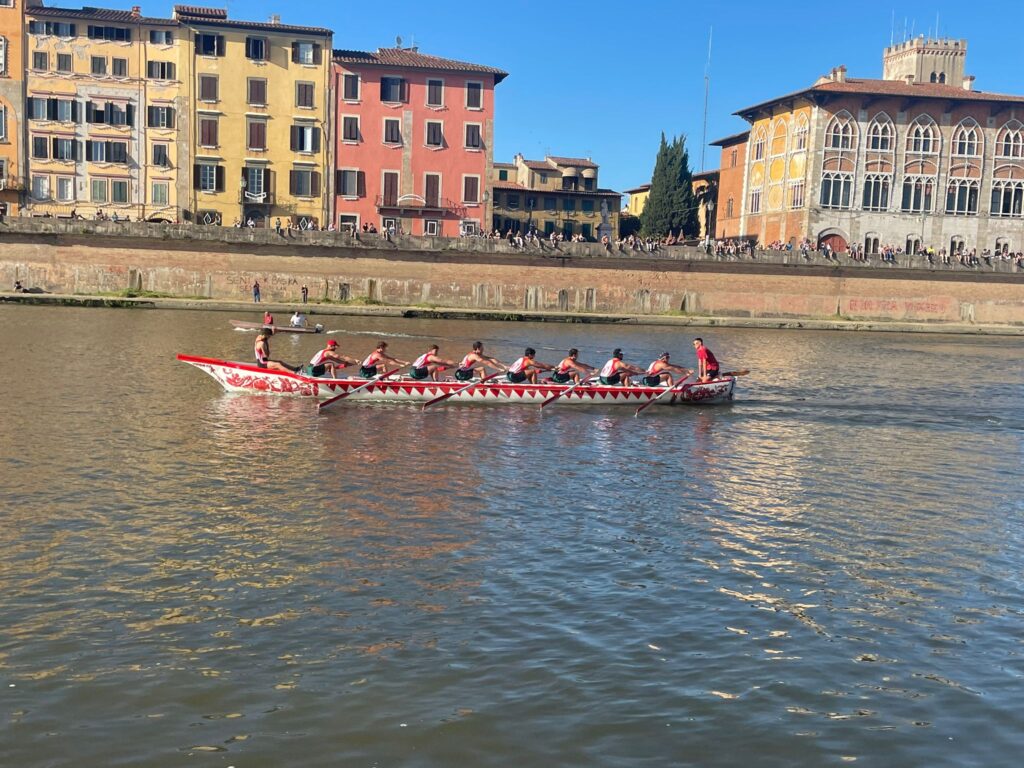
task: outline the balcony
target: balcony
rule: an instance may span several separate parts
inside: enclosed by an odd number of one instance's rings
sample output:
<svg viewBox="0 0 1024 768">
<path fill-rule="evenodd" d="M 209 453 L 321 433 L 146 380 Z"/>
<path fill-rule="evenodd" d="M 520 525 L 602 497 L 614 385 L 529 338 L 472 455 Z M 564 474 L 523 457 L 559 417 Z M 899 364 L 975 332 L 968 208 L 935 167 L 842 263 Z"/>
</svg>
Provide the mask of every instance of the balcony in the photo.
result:
<svg viewBox="0 0 1024 768">
<path fill-rule="evenodd" d="M 275 194 L 271 191 L 260 193 L 252 193 L 245 189 L 239 190 L 239 203 L 250 206 L 273 206 L 275 203 Z"/>
<path fill-rule="evenodd" d="M 465 207 L 449 199 L 436 198 L 429 200 L 414 194 L 407 194 L 399 197 L 382 195 L 376 197 L 376 206 L 379 211 L 396 211 L 400 213 L 425 214 L 450 214 L 461 217 L 465 216 Z"/>
</svg>

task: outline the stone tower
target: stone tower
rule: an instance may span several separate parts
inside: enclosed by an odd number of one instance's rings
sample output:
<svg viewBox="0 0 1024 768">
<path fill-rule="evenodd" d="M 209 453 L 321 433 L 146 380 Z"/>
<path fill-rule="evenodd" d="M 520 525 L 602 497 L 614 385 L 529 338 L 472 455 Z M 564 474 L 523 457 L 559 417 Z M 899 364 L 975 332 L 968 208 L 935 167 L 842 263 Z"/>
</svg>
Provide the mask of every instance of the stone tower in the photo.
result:
<svg viewBox="0 0 1024 768">
<path fill-rule="evenodd" d="M 965 78 L 964 74 L 967 45 L 967 40 L 941 39 L 926 39 L 923 35 L 885 48 L 883 58 L 883 79 L 920 83 L 939 83 L 959 87 L 965 87 Z"/>
</svg>

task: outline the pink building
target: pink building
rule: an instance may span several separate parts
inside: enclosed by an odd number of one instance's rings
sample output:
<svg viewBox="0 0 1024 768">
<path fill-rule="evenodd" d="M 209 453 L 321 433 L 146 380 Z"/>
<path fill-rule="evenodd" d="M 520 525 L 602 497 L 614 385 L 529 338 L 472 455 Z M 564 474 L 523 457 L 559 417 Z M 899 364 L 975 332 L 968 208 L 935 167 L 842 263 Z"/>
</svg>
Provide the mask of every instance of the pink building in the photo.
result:
<svg viewBox="0 0 1024 768">
<path fill-rule="evenodd" d="M 390 48 L 369 52 L 335 50 L 333 61 L 335 163 L 333 219 L 340 229 L 360 229 L 371 224 L 379 230 L 392 227 L 407 234 L 454 236 L 489 225 L 492 205 L 486 192 L 491 171 L 495 85 L 507 76 L 499 69 L 420 54 L 416 48 Z"/>
</svg>

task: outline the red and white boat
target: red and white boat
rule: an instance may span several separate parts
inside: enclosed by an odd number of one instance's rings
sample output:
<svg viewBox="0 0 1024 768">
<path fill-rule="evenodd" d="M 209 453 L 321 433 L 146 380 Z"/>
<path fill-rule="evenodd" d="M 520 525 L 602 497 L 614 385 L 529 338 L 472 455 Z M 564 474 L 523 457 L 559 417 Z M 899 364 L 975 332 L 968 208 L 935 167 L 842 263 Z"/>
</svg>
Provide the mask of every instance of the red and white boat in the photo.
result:
<svg viewBox="0 0 1024 768">
<path fill-rule="evenodd" d="M 575 387 L 569 384 L 541 383 L 510 383 L 503 376 L 467 389 L 467 382 L 448 380 L 433 382 L 395 376 L 375 382 L 346 398 L 350 402 L 402 402 L 422 404 L 457 391 L 445 402 L 488 404 L 540 404 L 552 397 L 571 389 L 559 403 L 640 406 L 666 393 L 665 387 L 632 386 L 610 386 L 586 383 Z M 270 371 L 253 364 L 179 354 L 177 359 L 204 371 L 230 392 L 239 393 L 280 395 L 327 399 L 367 385 L 369 380 L 360 377 L 338 379 L 314 377 L 286 372 Z M 727 375 L 706 383 L 695 382 L 681 386 L 669 396 L 660 398 L 657 405 L 690 404 L 718 404 L 732 401 L 736 377 Z"/>
<path fill-rule="evenodd" d="M 322 324 L 317 324 L 311 327 L 300 326 L 280 325 L 266 325 L 261 323 L 232 320 L 228 321 L 235 329 L 250 330 L 260 330 L 266 327 L 272 328 L 276 334 L 281 333 L 312 334 L 321 333 L 325 330 Z"/>
</svg>

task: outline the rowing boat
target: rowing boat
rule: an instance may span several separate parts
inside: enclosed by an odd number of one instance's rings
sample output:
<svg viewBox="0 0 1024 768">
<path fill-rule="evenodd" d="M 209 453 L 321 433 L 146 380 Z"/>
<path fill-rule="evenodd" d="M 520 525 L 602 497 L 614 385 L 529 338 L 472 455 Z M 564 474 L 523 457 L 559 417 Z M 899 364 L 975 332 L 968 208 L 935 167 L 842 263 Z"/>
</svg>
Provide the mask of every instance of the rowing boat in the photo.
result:
<svg viewBox="0 0 1024 768">
<path fill-rule="evenodd" d="M 585 383 L 579 386 L 546 382 L 535 384 L 524 383 L 514 384 L 500 377 L 453 395 L 448 399 L 448 403 L 509 404 L 540 404 L 556 394 L 565 393 L 559 403 L 639 406 L 665 393 L 665 386 L 611 386 Z M 358 377 L 338 379 L 317 377 L 287 372 L 272 371 L 247 363 L 178 354 L 177 359 L 207 373 L 229 392 L 278 395 L 326 399 L 366 385 L 370 380 Z M 347 402 L 391 402 L 424 403 L 466 387 L 466 383 L 452 379 L 441 381 L 419 381 L 404 377 L 377 381 L 348 397 Z M 717 404 L 732 401 L 736 377 L 726 376 L 706 383 L 696 382 L 682 386 L 669 397 L 662 397 L 656 405 L 691 404 Z"/>
<path fill-rule="evenodd" d="M 230 320 L 230 324 L 235 328 L 249 330 L 261 330 L 262 328 L 269 327 L 273 329 L 275 333 L 295 333 L 306 334 L 321 333 L 324 329 L 320 323 L 312 327 L 301 327 L 273 325 L 268 326 L 261 323 L 248 322 L 244 321 Z"/>
</svg>

